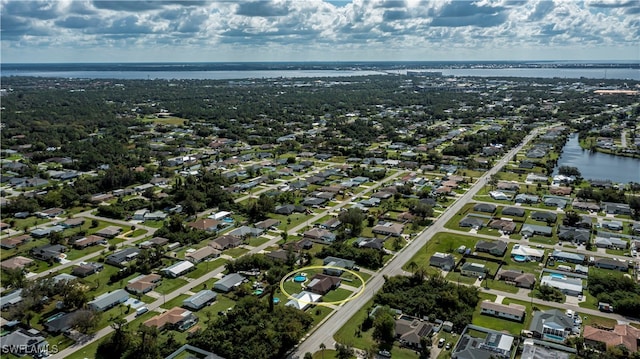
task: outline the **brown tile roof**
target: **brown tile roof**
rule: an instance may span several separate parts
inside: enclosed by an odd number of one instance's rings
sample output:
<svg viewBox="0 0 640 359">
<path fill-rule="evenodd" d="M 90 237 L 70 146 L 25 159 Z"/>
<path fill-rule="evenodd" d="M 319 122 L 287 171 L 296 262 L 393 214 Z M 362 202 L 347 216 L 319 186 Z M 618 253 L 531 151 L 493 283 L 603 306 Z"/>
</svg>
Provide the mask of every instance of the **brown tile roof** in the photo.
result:
<svg viewBox="0 0 640 359">
<path fill-rule="evenodd" d="M 169 324 L 176 324 L 182 321 L 183 319 L 191 314 L 191 311 L 179 307 L 175 307 L 144 322 L 144 326 L 155 326 L 160 329 Z"/>
<path fill-rule="evenodd" d="M 585 326 L 583 334 L 584 339 L 604 343 L 608 347 L 623 345 L 632 352 L 638 351 L 638 342 L 640 339 L 640 330 L 627 324 L 617 324 L 612 331 L 596 328 L 592 326 Z"/>
<path fill-rule="evenodd" d="M 4 269 L 14 269 L 19 268 L 21 269 L 30 264 L 34 262 L 32 259 L 20 256 L 16 256 L 16 257 L 11 258 L 4 261 L 0 263 L 0 267 Z"/>
</svg>

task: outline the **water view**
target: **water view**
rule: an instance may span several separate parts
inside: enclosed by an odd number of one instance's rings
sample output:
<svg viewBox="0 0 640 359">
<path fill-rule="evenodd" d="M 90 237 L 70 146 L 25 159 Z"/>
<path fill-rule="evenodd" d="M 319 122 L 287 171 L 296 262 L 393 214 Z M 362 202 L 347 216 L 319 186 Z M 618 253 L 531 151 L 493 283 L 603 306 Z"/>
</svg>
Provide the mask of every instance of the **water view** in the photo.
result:
<svg viewBox="0 0 640 359">
<path fill-rule="evenodd" d="M 573 133 L 569 138 L 558 161 L 554 174 L 557 174 L 557 169 L 561 166 L 570 166 L 578 168 L 585 179 L 609 179 L 615 182 L 621 183 L 636 182 L 640 181 L 640 159 L 618 156 L 582 149 L 580 146 L 577 133 Z"/>
</svg>

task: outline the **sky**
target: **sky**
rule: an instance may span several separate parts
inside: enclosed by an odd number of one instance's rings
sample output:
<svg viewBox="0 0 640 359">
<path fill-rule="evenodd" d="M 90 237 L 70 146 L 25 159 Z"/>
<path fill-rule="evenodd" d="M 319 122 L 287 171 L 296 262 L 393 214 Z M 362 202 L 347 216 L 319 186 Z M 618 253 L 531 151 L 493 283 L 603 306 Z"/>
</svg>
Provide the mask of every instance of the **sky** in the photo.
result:
<svg viewBox="0 0 640 359">
<path fill-rule="evenodd" d="M 152 62 L 252 62 L 275 61 L 480 61 L 503 60 L 625 60 L 640 61 L 640 0 L 483 0 L 473 1 L 451 0 L 326 0 L 193 1 L 161 0 L 106 1 L 72 0 L 41 1 L 25 0 L 0 0 L 0 62 L 6 63 Z"/>
</svg>

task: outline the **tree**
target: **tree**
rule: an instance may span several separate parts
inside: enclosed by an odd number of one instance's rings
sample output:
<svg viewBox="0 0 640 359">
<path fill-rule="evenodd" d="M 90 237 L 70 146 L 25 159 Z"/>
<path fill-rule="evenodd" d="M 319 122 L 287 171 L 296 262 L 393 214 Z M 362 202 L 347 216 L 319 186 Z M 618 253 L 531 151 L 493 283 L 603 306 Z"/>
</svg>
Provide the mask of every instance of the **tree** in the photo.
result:
<svg viewBox="0 0 640 359">
<path fill-rule="evenodd" d="M 341 212 L 337 218 L 350 230 L 350 234 L 352 237 L 359 236 L 363 228 L 363 221 L 365 220 L 365 216 L 361 210 L 357 208 L 351 208 L 346 211 Z"/>
<path fill-rule="evenodd" d="M 323 359 L 324 359 L 324 352 L 326 348 L 326 345 L 323 343 L 322 342 L 319 346 L 319 347 L 321 351 L 321 355 Z"/>
<path fill-rule="evenodd" d="M 394 340 L 395 330 L 395 322 L 390 310 L 387 306 L 381 309 L 376 311 L 374 320 L 373 325 L 374 330 L 373 333 L 373 338 L 380 344 L 392 344 Z"/>
<path fill-rule="evenodd" d="M 308 352 L 305 353 L 303 358 L 306 359 L 313 359 L 313 357 L 312 353 Z"/>
<path fill-rule="evenodd" d="M 61 292 L 63 304 L 64 304 L 66 308 L 73 310 L 73 309 L 82 308 L 88 301 L 88 296 L 86 291 L 82 287 L 82 286 L 73 282 L 66 282 L 63 286 Z"/>
<path fill-rule="evenodd" d="M 96 329 L 100 319 L 101 313 L 96 311 L 85 309 L 80 309 L 75 312 L 72 324 L 73 327 L 77 329 L 80 333 L 84 334 L 88 334 L 92 332 Z"/>
<path fill-rule="evenodd" d="M 350 359 L 354 354 L 354 352 L 352 348 L 346 345 L 343 345 L 339 343 L 336 343 L 335 346 L 337 352 L 336 357 L 338 359 Z"/>
<path fill-rule="evenodd" d="M 563 220 L 563 224 L 567 225 L 568 226 L 574 226 L 581 221 L 581 218 L 579 214 L 574 211 L 567 211 Z"/>
<path fill-rule="evenodd" d="M 573 176 L 577 178 L 581 178 L 581 173 L 577 167 L 567 166 L 560 166 L 558 170 L 559 175 L 569 176 Z"/>
<path fill-rule="evenodd" d="M 25 276 L 24 272 L 22 268 L 14 268 L 12 269 L 3 269 L 5 273 L 5 277 L 6 283 L 9 287 L 14 288 L 20 288 L 24 286 L 25 280 Z"/>
</svg>

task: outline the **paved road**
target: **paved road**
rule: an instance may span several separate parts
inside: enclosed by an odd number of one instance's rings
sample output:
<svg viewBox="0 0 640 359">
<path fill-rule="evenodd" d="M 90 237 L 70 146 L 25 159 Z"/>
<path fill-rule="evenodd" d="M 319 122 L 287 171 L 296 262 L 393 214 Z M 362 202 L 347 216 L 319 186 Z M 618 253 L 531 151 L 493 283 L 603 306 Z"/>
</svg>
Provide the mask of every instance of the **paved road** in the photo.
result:
<svg viewBox="0 0 640 359">
<path fill-rule="evenodd" d="M 384 276 L 391 276 L 403 273 L 401 267 L 437 233 L 443 230 L 443 225 L 457 213 L 467 202 L 471 201 L 473 197 L 486 183 L 489 178 L 496 173 L 526 144 L 537 134 L 538 129 L 527 136 L 520 145 L 510 151 L 491 169 L 481 176 L 473 186 L 455 202 L 441 214 L 437 221 L 427 228 L 393 258 L 389 263 L 370 278 L 362 295 L 346 303 L 319 326 L 300 344 L 292 356 L 301 358 L 306 352 L 316 352 L 322 342 L 328 348 L 333 348 L 335 344 L 334 335 L 359 309 L 365 305 L 384 284 Z"/>
</svg>

